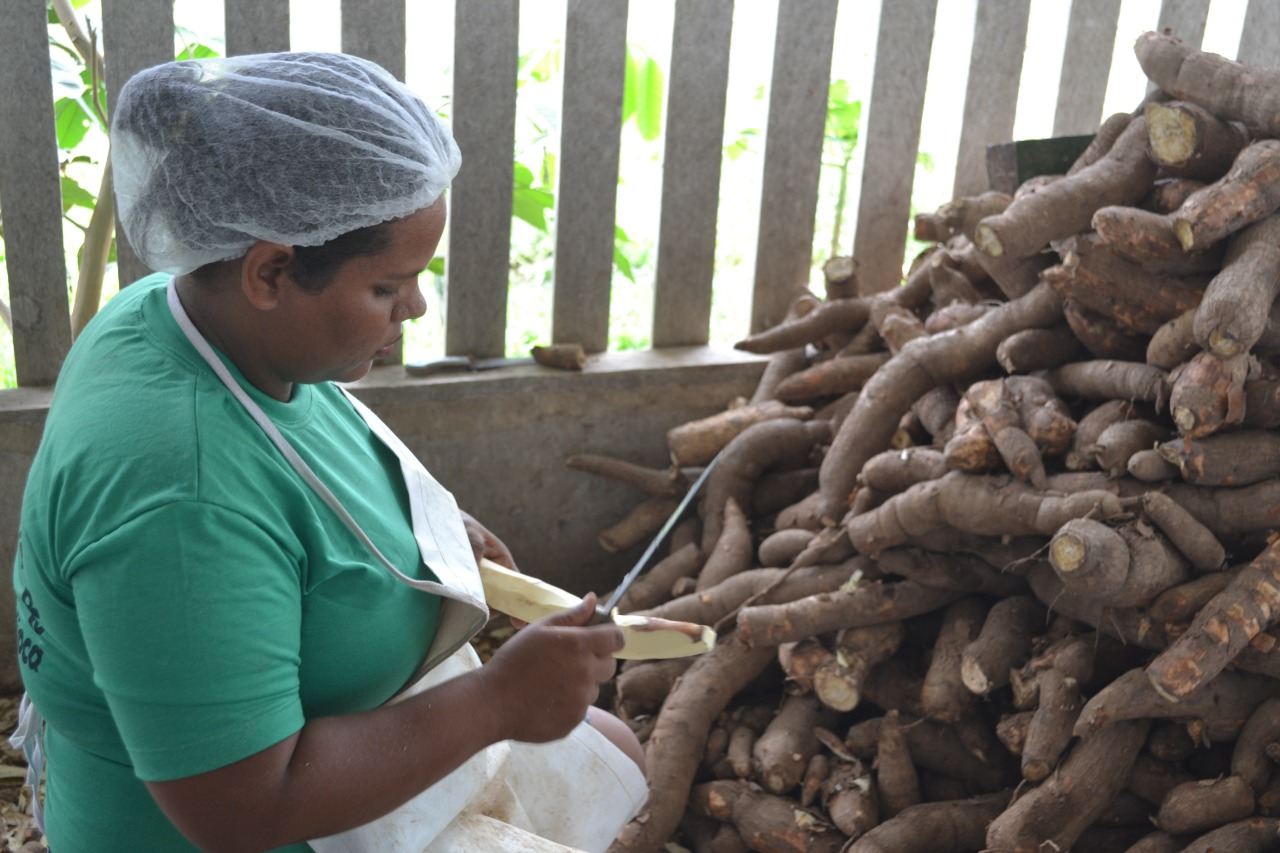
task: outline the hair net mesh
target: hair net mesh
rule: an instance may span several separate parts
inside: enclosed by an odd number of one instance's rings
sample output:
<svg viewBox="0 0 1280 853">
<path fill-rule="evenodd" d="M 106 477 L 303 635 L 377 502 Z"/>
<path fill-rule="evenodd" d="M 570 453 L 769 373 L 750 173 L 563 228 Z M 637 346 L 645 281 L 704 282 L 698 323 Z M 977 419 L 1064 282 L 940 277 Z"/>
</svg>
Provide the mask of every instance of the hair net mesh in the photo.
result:
<svg viewBox="0 0 1280 853">
<path fill-rule="evenodd" d="M 133 249 L 151 269 L 181 274 L 209 263 L 242 256 L 258 239 L 298 246 L 317 246 L 350 231 L 408 215 L 435 202 L 457 172 L 462 158 L 448 128 L 406 87 L 375 63 L 344 54 L 282 53 L 168 63 L 145 70 L 130 79 L 119 94 L 111 123 L 112 161 L 119 219 Z"/>
</svg>

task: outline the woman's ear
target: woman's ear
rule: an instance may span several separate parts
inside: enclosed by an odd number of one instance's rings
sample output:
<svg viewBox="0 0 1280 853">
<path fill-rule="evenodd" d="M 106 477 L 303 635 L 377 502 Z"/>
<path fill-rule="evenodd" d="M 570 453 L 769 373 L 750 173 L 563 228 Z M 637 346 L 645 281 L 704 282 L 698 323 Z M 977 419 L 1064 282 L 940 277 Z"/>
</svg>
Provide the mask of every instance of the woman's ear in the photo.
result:
<svg viewBox="0 0 1280 853">
<path fill-rule="evenodd" d="M 290 277 L 290 270 L 294 257 L 293 246 L 263 241 L 259 241 L 252 246 L 245 256 L 241 269 L 241 288 L 249 303 L 260 310 L 272 310 L 278 305 L 281 295 L 281 289 Z"/>
</svg>

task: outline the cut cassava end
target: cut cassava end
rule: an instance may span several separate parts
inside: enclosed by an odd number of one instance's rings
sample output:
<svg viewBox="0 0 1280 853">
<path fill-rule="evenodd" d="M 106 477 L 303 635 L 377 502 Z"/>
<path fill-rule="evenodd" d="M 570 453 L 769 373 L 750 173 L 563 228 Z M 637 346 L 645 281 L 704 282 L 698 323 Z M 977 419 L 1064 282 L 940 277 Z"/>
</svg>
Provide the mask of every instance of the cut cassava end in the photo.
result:
<svg viewBox="0 0 1280 853">
<path fill-rule="evenodd" d="M 1280 140 L 1264 139 L 1245 147 L 1239 154 L 1229 172 L 1221 179 L 1190 196 L 1180 209 L 1171 215 L 1174 231 L 1185 251 L 1200 251 L 1248 225 L 1263 219 L 1280 208 Z"/>
<path fill-rule="evenodd" d="M 1194 103 L 1174 101 L 1148 104 L 1144 111 L 1149 137 L 1149 150 L 1154 161 L 1169 175 L 1215 181 L 1226 173 L 1242 148 L 1250 142 L 1248 131 L 1241 125 L 1223 121 L 1204 108 Z"/>
<path fill-rule="evenodd" d="M 1156 170 L 1146 154 L 1146 124 L 1144 119 L 1136 119 L 1128 124 L 1107 153 L 1097 161 L 1074 174 L 1063 178 L 1035 193 L 1016 200 L 1000 214 L 983 219 L 975 228 L 973 241 L 982 252 L 997 258 L 1005 256 L 1023 258 L 1035 254 L 1051 242 L 1087 230 L 1094 211 L 1103 206 L 1134 204 L 1150 189 Z"/>
<path fill-rule="evenodd" d="M 1224 427 L 1240 423 L 1244 419 L 1246 397 L 1244 387 L 1250 368 L 1249 355 L 1243 354 L 1224 359 L 1203 351 L 1169 374 L 1170 390 L 1169 395 L 1170 409 L 1179 431 L 1182 435 L 1192 438 L 1207 436 Z"/>
<path fill-rule="evenodd" d="M 573 343 L 561 343 L 547 346 L 534 346 L 530 352 L 535 362 L 542 366 L 565 370 L 581 370 L 587 365 L 587 356 L 581 344 Z"/>
<path fill-rule="evenodd" d="M 480 574 L 487 602 L 491 608 L 529 623 L 571 609 L 581 601 L 579 597 L 537 579 L 515 572 L 483 558 L 480 562 Z M 614 614 L 614 620 L 626 636 L 626 646 L 614 655 L 620 659 L 660 659 L 684 657 L 703 654 L 715 647 L 715 632 L 706 626 L 645 617 Z"/>
<path fill-rule="evenodd" d="M 1221 272 L 1210 282 L 1195 316 L 1193 331 L 1196 341 L 1207 351 L 1226 358 L 1250 351 L 1266 330 L 1272 308 L 1280 291 L 1280 215 L 1272 215 L 1246 228 L 1233 238 Z"/>
<path fill-rule="evenodd" d="M 1033 634 L 1044 624 L 1045 612 L 1043 606 L 1031 596 L 1021 595 L 1003 599 L 992 606 L 978 636 L 966 646 L 962 654 L 961 675 L 964 685 L 973 693 L 984 696 L 1008 684 L 1010 670 L 1023 664 L 1030 655 Z"/>
<path fill-rule="evenodd" d="M 1271 136 L 1280 135 L 1280 84 L 1275 70 L 1242 64 L 1199 49 L 1172 36 L 1154 32 L 1148 32 L 1139 37 L 1135 45 L 1135 52 L 1142 69 L 1155 85 L 1174 97 L 1201 105 L 1220 119 L 1243 122 L 1251 128 Z"/>
</svg>

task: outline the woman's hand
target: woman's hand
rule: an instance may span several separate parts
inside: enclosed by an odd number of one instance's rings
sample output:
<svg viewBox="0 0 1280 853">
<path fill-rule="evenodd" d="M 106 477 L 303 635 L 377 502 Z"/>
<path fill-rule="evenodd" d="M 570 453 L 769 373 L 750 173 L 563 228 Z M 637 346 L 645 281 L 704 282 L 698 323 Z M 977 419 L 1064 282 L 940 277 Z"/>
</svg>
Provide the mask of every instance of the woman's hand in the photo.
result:
<svg viewBox="0 0 1280 853">
<path fill-rule="evenodd" d="M 504 543 L 483 525 L 465 511 L 459 510 L 476 560 L 478 565 L 481 558 L 486 558 L 507 568 L 519 572 L 510 551 Z M 518 630 L 523 629 L 528 623 L 508 616 L 511 625 Z"/>
<path fill-rule="evenodd" d="M 499 706 L 510 711 L 505 734 L 510 739 L 529 742 L 545 742 L 565 737 L 586 718 L 588 708 L 597 700 L 599 685 L 611 680 L 617 665 L 612 655 L 624 646 L 622 631 L 614 624 L 588 626 L 596 606 L 596 596 L 590 593 L 574 609 L 535 622 L 506 642 L 480 672 L 497 698 Z"/>
<path fill-rule="evenodd" d="M 477 563 L 481 558 L 485 558 L 514 571 L 519 571 L 515 563 L 511 552 L 503 542 L 483 525 L 465 511 L 459 510 Z"/>
</svg>

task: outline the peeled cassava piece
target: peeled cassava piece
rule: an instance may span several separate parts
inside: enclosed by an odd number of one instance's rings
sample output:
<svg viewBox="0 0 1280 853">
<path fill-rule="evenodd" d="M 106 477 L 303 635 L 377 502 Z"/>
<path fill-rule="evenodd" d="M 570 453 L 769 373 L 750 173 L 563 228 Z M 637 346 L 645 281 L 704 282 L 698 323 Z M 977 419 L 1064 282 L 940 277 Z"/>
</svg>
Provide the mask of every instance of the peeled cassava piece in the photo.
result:
<svg viewBox="0 0 1280 853">
<path fill-rule="evenodd" d="M 626 660 L 669 659 L 704 654 L 715 646 L 716 633 L 707 626 L 648 617 L 618 614 L 615 610 L 613 620 L 623 631 L 627 643 L 613 656 Z M 574 608 L 582 599 L 568 592 L 536 579 L 505 568 L 483 558 L 480 562 L 480 573 L 486 599 L 490 608 L 521 620 L 530 622 Z"/>
</svg>

